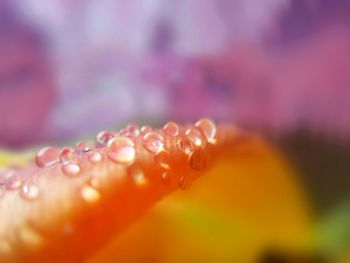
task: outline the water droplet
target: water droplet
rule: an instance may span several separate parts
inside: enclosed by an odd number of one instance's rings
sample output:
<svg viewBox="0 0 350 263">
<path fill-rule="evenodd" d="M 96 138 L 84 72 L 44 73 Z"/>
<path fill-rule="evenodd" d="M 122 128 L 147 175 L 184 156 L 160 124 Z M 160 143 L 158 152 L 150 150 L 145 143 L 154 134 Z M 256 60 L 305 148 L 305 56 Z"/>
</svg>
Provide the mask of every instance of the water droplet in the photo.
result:
<svg viewBox="0 0 350 263">
<path fill-rule="evenodd" d="M 30 183 L 25 183 L 24 185 L 23 183 L 20 193 L 21 197 L 28 200 L 33 200 L 37 198 L 38 198 L 40 191 L 39 193 L 39 188 L 36 184 Z"/>
<path fill-rule="evenodd" d="M 160 165 L 162 168 L 166 169 L 170 169 L 170 167 L 171 157 L 169 152 L 165 150 L 162 150 L 158 152 L 155 157 L 155 160 L 159 166 Z"/>
<path fill-rule="evenodd" d="M 109 141 L 115 137 L 115 134 L 113 132 L 105 131 L 101 131 L 96 137 L 96 146 L 98 147 L 102 147 L 107 145 Z"/>
<path fill-rule="evenodd" d="M 179 149 L 184 153 L 188 155 L 189 154 L 190 154 L 194 147 L 193 146 L 189 139 L 185 137 L 178 139 L 176 144 L 177 144 L 178 149 Z"/>
<path fill-rule="evenodd" d="M 38 152 L 35 159 L 38 167 L 46 167 L 58 162 L 59 160 L 59 149 L 52 147 L 45 147 L 38 151 Z"/>
<path fill-rule="evenodd" d="M 80 172 L 80 168 L 78 164 L 72 163 L 67 163 L 69 164 L 62 165 L 61 168 L 63 173 L 67 176 L 73 176 L 71 177 L 77 176 Z"/>
<path fill-rule="evenodd" d="M 121 137 L 116 137 L 108 142 L 108 156 L 112 161 L 120 163 L 130 163 L 134 161 L 136 156 L 136 154 L 134 146 L 134 142 L 129 138 L 124 136 L 119 136 Z"/>
<path fill-rule="evenodd" d="M 168 172 L 163 172 L 161 175 L 162 181 L 163 179 L 164 184 L 168 186 L 172 184 L 172 177 L 170 173 Z"/>
<path fill-rule="evenodd" d="M 141 130 L 141 135 L 144 135 L 152 131 L 152 128 L 149 126 L 142 126 L 140 132 Z"/>
<path fill-rule="evenodd" d="M 185 176 L 181 176 L 179 180 L 179 187 L 184 190 L 186 190 L 190 188 L 191 186 L 191 181 Z"/>
<path fill-rule="evenodd" d="M 190 128 L 186 130 L 185 134 L 186 136 L 194 145 L 199 147 L 202 146 L 205 140 L 205 138 L 203 138 L 203 135 L 201 131 L 196 128 Z"/>
<path fill-rule="evenodd" d="M 216 131 L 217 131 L 216 127 L 213 121 L 209 119 L 201 119 L 194 125 L 197 127 L 203 132 L 206 137 L 208 142 L 213 143 L 215 142 Z"/>
<path fill-rule="evenodd" d="M 162 150 L 164 145 L 162 136 L 159 134 L 155 132 L 150 132 L 143 136 L 143 144 L 146 149 L 152 153 L 157 153 L 161 150 Z"/>
<path fill-rule="evenodd" d="M 148 184 L 148 180 L 145 177 L 144 173 L 140 166 L 136 164 L 132 164 L 134 165 L 129 166 L 127 170 L 129 175 L 133 180 L 136 185 L 142 187 L 147 185 Z"/>
<path fill-rule="evenodd" d="M 87 143 L 85 142 L 80 142 L 78 143 L 77 143 L 75 148 L 78 155 L 81 155 L 90 151 L 91 149 Z"/>
<path fill-rule="evenodd" d="M 81 196 L 86 202 L 91 203 L 95 203 L 99 201 L 100 199 L 100 194 L 97 190 L 90 186 L 86 185 L 82 187 L 81 192 Z"/>
<path fill-rule="evenodd" d="M 97 163 L 101 161 L 102 159 L 102 157 L 100 153 L 98 152 L 91 152 L 88 157 L 88 160 L 92 163 Z"/>
<path fill-rule="evenodd" d="M 177 124 L 174 122 L 168 122 L 163 128 L 164 133 L 170 136 L 178 136 L 179 132 L 179 128 Z"/>
<path fill-rule="evenodd" d="M 18 175 L 16 171 L 12 170 L 8 170 L 3 173 L 1 178 L 0 179 L 0 186 L 1 186 L 8 190 L 16 190 L 21 187 L 22 183 L 22 178 Z"/>
<path fill-rule="evenodd" d="M 209 159 L 209 155 L 205 150 L 201 149 L 198 149 L 194 151 L 190 153 L 190 154 L 188 157 L 188 161 L 191 168 L 197 171 L 201 171 L 205 170 L 208 166 Z"/>
<path fill-rule="evenodd" d="M 133 138 L 137 138 L 140 134 L 140 131 L 137 125 L 132 123 L 133 124 L 130 124 L 126 127 L 126 131 L 125 135 Z"/>
<path fill-rule="evenodd" d="M 63 148 L 60 153 L 59 158 L 61 163 L 63 164 L 67 164 L 73 161 L 75 156 L 75 153 L 73 149 L 68 147 L 67 148 Z"/>
</svg>

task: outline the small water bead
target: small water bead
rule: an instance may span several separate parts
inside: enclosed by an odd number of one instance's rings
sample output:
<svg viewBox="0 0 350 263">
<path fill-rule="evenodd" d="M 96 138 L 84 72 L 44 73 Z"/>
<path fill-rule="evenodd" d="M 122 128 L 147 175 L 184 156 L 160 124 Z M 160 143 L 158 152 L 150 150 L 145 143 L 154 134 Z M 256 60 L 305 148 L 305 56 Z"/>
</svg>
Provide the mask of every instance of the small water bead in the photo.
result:
<svg viewBox="0 0 350 263">
<path fill-rule="evenodd" d="M 203 132 L 206 137 L 208 142 L 213 143 L 215 142 L 215 138 L 217 130 L 217 129 L 213 121 L 209 119 L 201 119 L 194 125 L 197 127 Z"/>
<path fill-rule="evenodd" d="M 77 142 L 75 149 L 76 149 L 76 153 L 79 155 L 81 155 L 90 151 L 91 149 L 87 143 L 85 142 L 79 142 L 78 144 Z"/>
<path fill-rule="evenodd" d="M 97 163 L 101 161 L 102 159 L 102 157 L 100 153 L 98 152 L 90 152 L 88 158 L 89 162 L 93 163 Z"/>
<path fill-rule="evenodd" d="M 140 135 L 140 131 L 137 125 L 132 123 L 133 124 L 129 124 L 126 128 L 126 135 L 132 137 L 136 138 Z"/>
<path fill-rule="evenodd" d="M 171 157 L 169 152 L 165 150 L 162 150 L 158 152 L 155 157 L 155 160 L 159 166 L 160 165 L 162 168 L 166 169 L 170 169 L 170 167 Z"/>
<path fill-rule="evenodd" d="M 191 186 L 191 182 L 188 177 L 184 176 L 181 176 L 179 180 L 179 187 L 184 190 L 186 190 L 190 188 Z"/>
<path fill-rule="evenodd" d="M 57 148 L 51 147 L 45 147 L 38 151 L 38 152 L 36 155 L 35 160 L 38 167 L 46 167 L 58 162 L 59 160 L 59 151 L 61 151 Z"/>
<path fill-rule="evenodd" d="M 99 201 L 101 196 L 100 197 L 100 193 L 94 188 L 88 185 L 84 185 L 86 186 L 83 186 L 80 193 L 81 193 L 81 197 L 87 202 L 93 204 L 91 203 L 95 203 Z"/>
<path fill-rule="evenodd" d="M 127 171 L 129 176 L 131 177 L 136 185 L 142 187 L 147 185 L 148 184 L 148 180 L 147 180 L 141 167 L 135 163 L 135 164 L 132 165 L 128 167 Z"/>
<path fill-rule="evenodd" d="M 168 122 L 163 128 L 164 133 L 170 136 L 174 136 L 172 137 L 178 136 L 179 132 L 179 128 L 177 124 L 174 122 Z"/>
<path fill-rule="evenodd" d="M 112 161 L 120 163 L 130 163 L 134 161 L 136 156 L 136 154 L 134 146 L 134 142 L 129 138 L 125 136 L 119 136 L 121 137 L 116 137 L 108 142 L 108 156 Z"/>
<path fill-rule="evenodd" d="M 194 151 L 190 153 L 190 154 L 188 157 L 188 161 L 191 168 L 197 171 L 202 171 L 206 169 L 207 169 L 209 160 L 209 155 L 205 150 L 201 149 L 198 149 Z"/>
<path fill-rule="evenodd" d="M 178 139 L 176 144 L 178 148 L 179 149 L 184 153 L 188 155 L 189 154 L 191 153 L 194 147 L 193 146 L 191 142 L 188 138 L 184 137 Z"/>
<path fill-rule="evenodd" d="M 12 170 L 9 170 L 4 173 L 0 179 L 0 186 L 1 186 L 8 190 L 16 190 L 20 188 L 22 184 L 22 178 L 18 175 L 16 171 Z"/>
<path fill-rule="evenodd" d="M 144 135 L 152 131 L 152 128 L 149 126 L 142 126 L 140 130 L 141 135 Z"/>
<path fill-rule="evenodd" d="M 108 131 L 101 131 L 96 137 L 96 146 L 99 147 L 103 147 L 107 145 L 109 141 L 115 137 L 115 133 Z"/>
<path fill-rule="evenodd" d="M 22 185 L 20 193 L 21 197 L 28 200 L 33 200 L 38 198 L 40 193 L 39 191 L 39 187 L 36 184 L 32 183 L 26 183 Z"/>
<path fill-rule="evenodd" d="M 164 145 L 163 139 L 161 135 L 155 132 L 150 132 L 143 136 L 143 144 L 145 148 L 146 149 L 150 152 L 153 153 L 157 153 L 163 149 Z"/>
<path fill-rule="evenodd" d="M 161 175 L 162 181 L 163 179 L 164 184 L 168 186 L 172 184 L 172 176 L 167 170 L 165 173 L 164 171 Z"/>
<path fill-rule="evenodd" d="M 67 164 L 73 161 L 75 157 L 75 153 L 73 149 L 68 147 L 67 148 L 63 148 L 60 153 L 59 158 L 61 163 L 63 164 Z"/>
<path fill-rule="evenodd" d="M 205 142 L 205 138 L 203 138 L 203 134 L 202 133 L 199 129 L 195 128 L 190 128 L 185 131 L 186 138 L 187 137 L 195 146 L 199 147 L 202 146 Z"/>
<path fill-rule="evenodd" d="M 80 166 L 78 164 L 72 163 L 67 163 L 69 164 L 65 164 L 61 166 L 62 171 L 66 176 L 73 177 L 79 175 L 80 171 Z"/>
</svg>

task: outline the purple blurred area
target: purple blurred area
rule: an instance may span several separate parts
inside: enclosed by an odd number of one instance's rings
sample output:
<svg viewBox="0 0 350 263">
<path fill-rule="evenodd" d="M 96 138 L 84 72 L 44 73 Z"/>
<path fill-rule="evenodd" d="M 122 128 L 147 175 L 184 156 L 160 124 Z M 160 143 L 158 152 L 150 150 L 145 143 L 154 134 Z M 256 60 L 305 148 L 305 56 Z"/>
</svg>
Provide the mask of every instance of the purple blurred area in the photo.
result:
<svg viewBox="0 0 350 263">
<path fill-rule="evenodd" d="M 0 11 L 0 108 L 0 144 L 6 147 L 19 148 L 46 143 L 56 143 L 90 135 L 102 129 L 120 126 L 131 120 L 143 123 L 157 123 L 164 120 L 190 121 L 203 116 L 209 116 L 219 121 L 232 121 L 247 128 L 254 129 L 270 135 L 291 133 L 295 130 L 304 129 L 316 133 L 348 140 L 350 133 L 350 88 L 350 41 L 349 18 L 350 5 L 347 0 L 293 1 L 282 0 L 246 1 L 213 0 L 179 1 L 130 1 L 114 0 L 90 1 L 86 0 L 66 1 L 19 0 L 1 2 Z"/>
</svg>

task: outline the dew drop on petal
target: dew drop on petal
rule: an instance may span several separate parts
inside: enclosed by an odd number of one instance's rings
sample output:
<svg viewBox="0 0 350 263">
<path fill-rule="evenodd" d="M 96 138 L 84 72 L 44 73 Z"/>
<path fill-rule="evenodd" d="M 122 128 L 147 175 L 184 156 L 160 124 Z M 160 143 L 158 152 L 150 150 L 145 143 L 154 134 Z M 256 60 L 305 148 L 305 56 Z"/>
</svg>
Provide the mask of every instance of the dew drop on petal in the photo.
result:
<svg viewBox="0 0 350 263">
<path fill-rule="evenodd" d="M 3 175 L 2 173 L 2 177 L 0 181 L 0 185 L 6 189 L 9 190 L 15 190 L 20 188 L 22 184 L 22 179 L 16 171 L 12 170 L 7 170 L 9 171 L 5 171 Z"/>
<path fill-rule="evenodd" d="M 201 119 L 194 125 L 197 127 L 201 130 L 206 137 L 208 142 L 213 143 L 215 142 L 215 138 L 217 130 L 215 125 L 213 121 L 209 119 Z"/>
<path fill-rule="evenodd" d="M 100 153 L 98 152 L 90 152 L 88 158 L 89 162 L 93 163 L 97 163 L 101 161 L 102 159 L 102 157 Z"/>
<path fill-rule="evenodd" d="M 76 149 L 76 153 L 79 155 L 81 155 L 90 151 L 91 149 L 87 143 L 85 142 L 79 142 L 78 144 L 77 142 L 75 149 Z"/>
<path fill-rule="evenodd" d="M 130 163 L 134 161 L 136 156 L 136 154 L 134 146 L 134 142 L 129 138 L 124 136 L 119 136 L 121 137 L 115 137 L 114 139 L 110 140 L 107 147 L 108 147 L 108 157 L 113 161 L 119 163 Z"/>
<path fill-rule="evenodd" d="M 201 171 L 205 170 L 208 166 L 209 159 L 209 155 L 205 150 L 201 149 L 197 149 L 189 154 L 188 159 L 189 164 L 191 168 L 197 171 Z"/>
<path fill-rule="evenodd" d="M 63 148 L 60 153 L 59 158 L 61 163 L 63 164 L 67 164 L 73 161 L 75 156 L 75 153 L 73 149 L 68 147 L 67 148 Z"/>
<path fill-rule="evenodd" d="M 98 147 L 102 147 L 107 145 L 109 141 L 115 137 L 115 134 L 113 132 L 107 131 L 101 131 L 96 137 L 96 146 Z"/>
<path fill-rule="evenodd" d="M 144 173 L 142 169 L 139 165 L 135 164 L 129 166 L 127 170 L 129 176 L 131 177 L 135 184 L 136 185 L 140 187 L 146 186 L 148 184 L 148 180 L 146 178 Z"/>
<path fill-rule="evenodd" d="M 78 175 L 80 172 L 80 166 L 78 164 L 72 163 L 68 163 L 61 166 L 61 168 L 63 173 L 67 176 L 73 177 Z"/>
<path fill-rule="evenodd" d="M 178 139 L 176 144 L 177 144 L 178 149 L 179 149 L 184 153 L 188 155 L 189 154 L 190 154 L 194 147 L 193 146 L 189 139 L 185 137 L 183 137 Z"/>
<path fill-rule="evenodd" d="M 38 198 L 39 196 L 39 188 L 36 184 L 30 183 L 26 183 L 22 185 L 20 193 L 21 197 L 28 200 L 33 200 Z"/>
<path fill-rule="evenodd" d="M 81 196 L 86 202 L 91 203 L 95 203 L 99 201 L 101 196 L 100 197 L 100 193 L 94 188 L 88 185 L 84 185 L 86 186 L 83 186 L 80 193 L 81 193 Z"/>
<path fill-rule="evenodd" d="M 52 147 L 45 147 L 43 148 L 37 152 L 35 160 L 38 167 L 46 167 L 58 162 L 59 160 L 59 154 L 60 150 L 56 148 Z"/>
<path fill-rule="evenodd" d="M 161 150 L 162 150 L 164 145 L 162 136 L 159 134 L 155 132 L 150 132 L 143 136 L 143 144 L 146 149 L 150 152 L 153 153 L 157 153 Z"/>
<path fill-rule="evenodd" d="M 162 181 L 163 179 L 164 184 L 168 186 L 172 184 L 172 176 L 169 172 L 165 171 L 167 172 L 163 172 L 161 175 Z"/>
<path fill-rule="evenodd" d="M 162 167 L 162 168 L 166 169 L 170 169 L 170 165 L 171 157 L 169 152 L 165 150 L 161 150 L 155 155 L 155 159 L 156 163 Z"/>
<path fill-rule="evenodd" d="M 152 131 L 152 128 L 149 126 L 142 126 L 140 130 L 142 136 L 143 135 L 144 135 Z"/>
<path fill-rule="evenodd" d="M 179 187 L 184 190 L 186 190 L 190 188 L 191 186 L 191 181 L 185 176 L 181 176 L 179 180 Z"/>
<path fill-rule="evenodd" d="M 168 122 L 163 128 L 164 133 L 170 136 L 178 136 L 179 132 L 179 128 L 177 124 L 174 122 Z"/>
<path fill-rule="evenodd" d="M 199 147 L 203 145 L 205 138 L 203 138 L 203 135 L 201 131 L 196 128 L 190 128 L 186 130 L 185 134 L 186 136 L 194 145 Z"/>
</svg>

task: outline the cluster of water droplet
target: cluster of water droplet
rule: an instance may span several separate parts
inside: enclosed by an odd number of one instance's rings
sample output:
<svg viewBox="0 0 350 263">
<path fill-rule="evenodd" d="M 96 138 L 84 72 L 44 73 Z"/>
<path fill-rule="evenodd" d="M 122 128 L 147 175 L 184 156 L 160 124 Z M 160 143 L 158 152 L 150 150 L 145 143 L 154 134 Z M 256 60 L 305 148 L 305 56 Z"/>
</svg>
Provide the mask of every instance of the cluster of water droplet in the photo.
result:
<svg viewBox="0 0 350 263">
<path fill-rule="evenodd" d="M 17 169 L 13 168 L 14 169 L 10 169 L 2 171 L 0 175 L 0 197 L 3 197 L 5 195 L 6 191 L 19 191 L 21 197 L 28 200 L 32 200 L 36 199 L 39 195 L 39 189 L 37 185 L 30 179 L 26 179 L 21 176 L 20 175 Z"/>
<path fill-rule="evenodd" d="M 171 173 L 171 155 L 168 148 L 173 144 L 167 145 L 166 141 L 175 142 L 178 149 L 186 155 L 189 165 L 193 169 L 199 171 L 206 169 L 209 157 L 207 151 L 205 149 L 208 143 L 213 144 L 215 143 L 216 127 L 212 121 L 208 119 L 202 119 L 195 124 L 195 125 L 183 130 L 174 122 L 169 122 L 163 127 L 162 132 L 151 131 L 143 135 L 143 144 L 146 149 L 155 155 L 155 161 L 163 170 L 161 177 L 163 181 L 166 185 L 171 185 L 173 180 Z M 178 183 L 182 189 L 189 189 L 191 182 L 187 176 L 181 176 Z"/>
<path fill-rule="evenodd" d="M 96 136 L 94 144 L 89 144 L 85 142 L 79 142 L 74 148 L 66 147 L 62 149 L 54 147 L 45 147 L 38 151 L 35 157 L 36 164 L 39 168 L 43 168 L 53 166 L 59 166 L 65 176 L 72 177 L 80 176 L 81 170 L 81 166 L 80 162 L 84 158 L 93 165 L 102 161 L 103 156 L 107 156 L 108 160 L 128 166 L 127 171 L 134 180 L 136 185 L 145 185 L 147 181 L 142 170 L 135 164 L 136 154 L 135 144 L 142 142 L 143 147 L 154 156 L 155 161 L 163 171 L 160 176 L 165 185 L 171 185 L 174 183 L 178 183 L 181 188 L 186 189 L 190 186 L 190 180 L 185 176 L 180 177 L 178 182 L 173 182 L 172 169 L 172 157 L 170 153 L 173 149 L 174 145 L 186 156 L 189 166 L 196 171 L 202 171 L 207 167 L 208 157 L 206 149 L 206 145 L 215 143 L 216 127 L 214 123 L 208 119 L 202 119 L 193 126 L 186 128 L 181 128 L 174 122 L 169 122 L 160 130 L 153 130 L 148 126 L 143 126 L 140 128 L 134 124 L 130 124 L 125 128 L 118 132 L 106 131 L 101 132 Z M 16 170 L 8 170 L 0 173 L 0 197 L 4 195 L 5 191 L 19 190 L 22 197 L 28 199 L 36 199 L 40 194 L 39 188 L 34 181 L 25 181 Z M 84 187 L 81 194 L 92 199 L 92 194 L 96 184 L 90 184 L 88 188 Z"/>
</svg>

